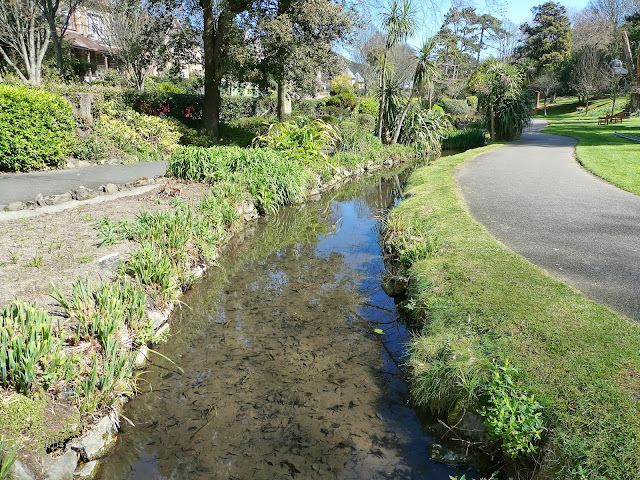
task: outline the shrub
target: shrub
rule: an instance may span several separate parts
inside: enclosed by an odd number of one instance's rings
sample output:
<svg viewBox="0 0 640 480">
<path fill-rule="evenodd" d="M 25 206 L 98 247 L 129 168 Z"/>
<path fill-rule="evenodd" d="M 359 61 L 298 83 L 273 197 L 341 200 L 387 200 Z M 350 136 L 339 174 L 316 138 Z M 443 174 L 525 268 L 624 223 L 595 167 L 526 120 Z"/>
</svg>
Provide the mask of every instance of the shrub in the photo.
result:
<svg viewBox="0 0 640 480">
<path fill-rule="evenodd" d="M 443 109 L 445 113 L 456 115 L 464 115 L 470 113 L 470 109 L 468 104 L 466 100 L 461 100 L 442 97 L 438 103 Z"/>
<path fill-rule="evenodd" d="M 476 111 L 478 110 L 478 103 L 479 101 L 477 96 L 473 95 L 474 96 L 470 96 L 466 97 L 467 104 L 468 104 L 471 109 L 471 110 Z"/>
<path fill-rule="evenodd" d="M 484 130 L 476 128 L 470 128 L 472 129 L 456 130 L 445 135 L 442 141 L 442 150 L 452 150 L 458 152 L 462 152 L 470 149 L 484 146 L 486 143 L 486 135 Z"/>
<path fill-rule="evenodd" d="M 356 97 L 351 88 L 343 85 L 337 85 L 332 88 L 330 92 L 330 96 L 325 100 L 325 105 L 329 107 L 339 107 L 352 110 L 356 107 Z"/>
<path fill-rule="evenodd" d="M 318 117 L 319 119 L 328 124 L 333 125 L 338 125 L 340 120 L 336 117 L 332 115 L 320 115 L 322 116 Z"/>
<path fill-rule="evenodd" d="M 444 113 L 444 109 L 439 105 L 438 104 L 434 104 L 431 109 L 432 110 L 436 112 L 439 112 Z"/>
<path fill-rule="evenodd" d="M 264 135 L 255 138 L 254 144 L 269 147 L 283 152 L 290 158 L 294 158 L 304 164 L 316 161 L 321 157 L 325 157 L 328 150 L 334 147 L 339 140 L 339 132 L 334 126 L 326 123 L 319 119 L 302 125 L 299 125 L 292 121 L 272 124 Z"/>
<path fill-rule="evenodd" d="M 362 113 L 357 116 L 357 122 L 359 127 L 364 129 L 371 130 L 375 127 L 375 118 L 374 116 L 367 113 Z"/>
<path fill-rule="evenodd" d="M 65 157 L 73 150 L 74 144 L 73 130 L 75 125 L 70 104 L 59 95 L 22 86 L 0 85 L 0 170 L 11 171 L 27 171 L 48 167 L 56 167 L 62 164 Z"/>
<path fill-rule="evenodd" d="M 103 143 L 94 135 L 88 135 L 86 138 L 79 140 L 76 144 L 73 155 L 80 160 L 91 161 L 97 161 L 105 157 L 106 153 L 106 149 Z"/>
<path fill-rule="evenodd" d="M 323 115 L 330 115 L 342 120 L 350 117 L 351 111 L 347 108 L 336 106 L 331 106 L 325 105 L 320 108 Z"/>
<path fill-rule="evenodd" d="M 437 111 L 424 109 L 418 106 L 413 106 L 408 113 L 402 128 L 400 139 L 404 144 L 414 146 L 419 154 L 423 156 L 427 156 L 431 154 L 439 154 L 441 150 L 441 139 L 445 136 L 451 125 L 446 115 Z"/>
<path fill-rule="evenodd" d="M 374 119 L 377 118 L 379 111 L 379 104 L 378 100 L 372 97 L 362 99 L 360 103 L 358 109 L 358 113 L 368 114 L 374 117 Z"/>
<path fill-rule="evenodd" d="M 297 100 L 297 99 L 293 101 L 293 116 L 310 116 L 314 115 L 318 106 L 323 100 L 309 99 L 303 99 Z"/>
</svg>

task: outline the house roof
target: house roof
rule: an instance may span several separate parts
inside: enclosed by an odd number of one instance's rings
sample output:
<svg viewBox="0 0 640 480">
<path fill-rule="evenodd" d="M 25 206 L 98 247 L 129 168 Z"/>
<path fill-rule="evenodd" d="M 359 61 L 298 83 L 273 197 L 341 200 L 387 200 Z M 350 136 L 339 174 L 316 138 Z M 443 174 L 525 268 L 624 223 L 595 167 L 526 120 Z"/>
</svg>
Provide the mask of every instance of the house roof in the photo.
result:
<svg viewBox="0 0 640 480">
<path fill-rule="evenodd" d="M 351 79 L 355 79 L 355 76 L 351 70 L 347 67 L 344 73 L 350 77 Z"/>
<path fill-rule="evenodd" d="M 360 73 L 356 72 L 355 77 L 356 84 L 357 83 L 365 83 L 365 81 L 363 77 Z"/>
<path fill-rule="evenodd" d="M 66 31 L 64 35 L 64 40 L 70 43 L 72 47 L 84 50 L 103 53 L 109 53 L 109 49 L 105 46 L 88 37 L 73 31 Z"/>
</svg>

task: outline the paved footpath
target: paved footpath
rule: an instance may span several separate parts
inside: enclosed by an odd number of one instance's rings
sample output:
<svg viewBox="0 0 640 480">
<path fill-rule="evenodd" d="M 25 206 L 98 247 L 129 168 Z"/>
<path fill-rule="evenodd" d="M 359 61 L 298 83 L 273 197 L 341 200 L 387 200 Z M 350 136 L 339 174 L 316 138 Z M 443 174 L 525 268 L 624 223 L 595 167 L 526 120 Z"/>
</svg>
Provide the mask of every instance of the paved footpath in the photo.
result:
<svg viewBox="0 0 640 480">
<path fill-rule="evenodd" d="M 34 200 L 37 194 L 41 193 L 45 196 L 65 193 L 70 190 L 82 186 L 91 189 L 96 189 L 100 186 L 111 183 L 116 184 L 122 184 L 130 182 L 142 177 L 150 178 L 159 175 L 164 175 L 167 167 L 167 162 L 163 161 L 155 162 L 141 162 L 128 165 L 109 165 L 60 170 L 56 170 L 15 174 L 0 174 L 0 204 L 7 204 L 17 201 L 24 202 Z"/>
<path fill-rule="evenodd" d="M 574 286 L 593 299 L 640 321 L 640 197 L 621 190 L 585 171 L 574 159 L 575 139 L 539 133 L 546 123 L 535 119 L 532 127 L 524 133 L 522 139 L 482 155 L 464 164 L 457 172 L 456 178 L 472 215 L 496 237 L 515 251 L 553 275 Z"/>
</svg>

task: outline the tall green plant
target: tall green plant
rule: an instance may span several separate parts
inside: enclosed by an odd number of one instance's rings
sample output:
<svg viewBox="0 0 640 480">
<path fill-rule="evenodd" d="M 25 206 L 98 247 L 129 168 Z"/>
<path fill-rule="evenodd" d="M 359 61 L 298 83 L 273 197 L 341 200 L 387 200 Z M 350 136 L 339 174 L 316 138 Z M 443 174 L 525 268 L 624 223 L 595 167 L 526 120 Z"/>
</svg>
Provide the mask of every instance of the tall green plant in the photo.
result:
<svg viewBox="0 0 640 480">
<path fill-rule="evenodd" d="M 511 140 L 521 134 L 524 129 L 529 123 L 531 116 L 531 109 L 528 104 L 526 93 L 523 89 L 523 76 L 517 66 L 494 60 L 488 60 L 477 69 L 469 80 L 469 88 L 478 94 L 480 108 L 489 126 L 492 141 L 501 140 Z"/>
<path fill-rule="evenodd" d="M 404 0 L 402 5 L 396 0 L 392 0 L 382 17 L 382 23 L 385 36 L 385 47 L 381 61 L 380 70 L 380 99 L 378 117 L 378 138 L 382 141 L 383 123 L 383 117 L 386 101 L 385 97 L 386 95 L 387 79 L 388 73 L 387 69 L 388 58 L 390 51 L 414 32 L 416 27 L 415 12 L 412 7 L 411 0 Z"/>
<path fill-rule="evenodd" d="M 439 68 L 435 61 L 431 58 L 435 48 L 435 44 L 433 39 L 428 39 L 416 55 L 416 65 L 413 77 L 413 83 L 408 100 L 395 126 L 394 134 L 390 143 L 394 144 L 398 141 L 404 120 L 411 105 L 413 99 L 423 90 L 432 86 L 439 74 Z"/>
</svg>

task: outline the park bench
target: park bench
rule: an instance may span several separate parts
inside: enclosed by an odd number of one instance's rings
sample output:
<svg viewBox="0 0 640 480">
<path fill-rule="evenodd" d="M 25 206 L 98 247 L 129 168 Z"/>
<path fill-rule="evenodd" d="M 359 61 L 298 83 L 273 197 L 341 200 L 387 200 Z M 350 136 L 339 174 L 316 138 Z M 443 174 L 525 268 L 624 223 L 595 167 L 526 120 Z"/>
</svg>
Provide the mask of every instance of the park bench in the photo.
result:
<svg viewBox="0 0 640 480">
<path fill-rule="evenodd" d="M 607 125 L 612 121 L 612 117 L 610 115 L 606 115 L 603 117 L 598 117 L 598 125 Z"/>
<path fill-rule="evenodd" d="M 624 117 L 624 113 L 622 112 L 620 112 L 620 113 L 611 117 L 611 119 L 614 123 L 618 123 L 618 120 L 621 124 L 622 122 Z"/>
</svg>

